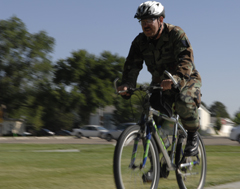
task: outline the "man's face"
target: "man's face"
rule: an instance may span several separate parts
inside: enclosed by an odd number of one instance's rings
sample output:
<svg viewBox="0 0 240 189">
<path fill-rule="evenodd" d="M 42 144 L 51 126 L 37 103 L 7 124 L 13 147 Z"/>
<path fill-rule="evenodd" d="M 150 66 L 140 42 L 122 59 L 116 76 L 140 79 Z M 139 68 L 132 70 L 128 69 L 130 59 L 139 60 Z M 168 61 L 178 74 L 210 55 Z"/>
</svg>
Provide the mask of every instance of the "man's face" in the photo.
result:
<svg viewBox="0 0 240 189">
<path fill-rule="evenodd" d="M 147 37 L 152 37 L 156 34 L 158 30 L 160 25 L 159 25 L 160 23 L 158 19 L 154 18 L 146 18 L 148 19 L 144 19 L 140 21 L 140 23 L 142 27 L 142 29 L 144 33 Z"/>
</svg>

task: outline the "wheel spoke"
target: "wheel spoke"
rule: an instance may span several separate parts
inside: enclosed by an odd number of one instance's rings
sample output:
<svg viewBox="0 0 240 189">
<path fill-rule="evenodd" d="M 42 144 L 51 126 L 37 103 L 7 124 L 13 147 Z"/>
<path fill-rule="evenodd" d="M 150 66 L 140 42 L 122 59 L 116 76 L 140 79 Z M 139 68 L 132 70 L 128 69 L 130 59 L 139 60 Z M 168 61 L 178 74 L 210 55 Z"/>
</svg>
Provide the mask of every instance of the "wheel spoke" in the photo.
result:
<svg viewBox="0 0 240 189">
<path fill-rule="evenodd" d="M 117 188 L 124 188 L 128 189 L 135 188 L 150 188 L 154 189 L 157 188 L 159 177 L 159 167 L 158 154 L 156 154 L 157 149 L 156 148 L 155 143 L 150 142 L 149 147 L 149 154 L 152 154 L 147 158 L 146 167 L 142 168 L 143 157 L 144 151 L 144 139 L 139 140 L 135 156 L 135 160 L 133 164 L 130 163 L 134 146 L 135 140 L 138 135 L 138 130 L 133 131 L 129 127 L 121 136 L 116 147 L 114 155 L 114 175 L 115 181 Z M 153 179 L 149 182 L 144 182 L 144 180 L 148 175 L 150 171 Z"/>
</svg>

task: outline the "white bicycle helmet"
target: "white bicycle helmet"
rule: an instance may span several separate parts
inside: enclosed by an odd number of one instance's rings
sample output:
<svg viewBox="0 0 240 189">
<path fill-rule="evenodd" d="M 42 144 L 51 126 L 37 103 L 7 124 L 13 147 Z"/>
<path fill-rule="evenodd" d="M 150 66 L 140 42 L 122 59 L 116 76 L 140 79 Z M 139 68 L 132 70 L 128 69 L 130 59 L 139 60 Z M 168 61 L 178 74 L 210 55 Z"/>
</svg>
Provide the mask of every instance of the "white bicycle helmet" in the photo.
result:
<svg viewBox="0 0 240 189">
<path fill-rule="evenodd" d="M 140 4 L 134 17 L 135 18 L 142 20 L 140 19 L 142 19 L 154 17 L 158 17 L 163 16 L 164 19 L 165 17 L 165 10 L 161 3 L 154 1 L 147 1 L 145 2 L 141 4 Z"/>
</svg>

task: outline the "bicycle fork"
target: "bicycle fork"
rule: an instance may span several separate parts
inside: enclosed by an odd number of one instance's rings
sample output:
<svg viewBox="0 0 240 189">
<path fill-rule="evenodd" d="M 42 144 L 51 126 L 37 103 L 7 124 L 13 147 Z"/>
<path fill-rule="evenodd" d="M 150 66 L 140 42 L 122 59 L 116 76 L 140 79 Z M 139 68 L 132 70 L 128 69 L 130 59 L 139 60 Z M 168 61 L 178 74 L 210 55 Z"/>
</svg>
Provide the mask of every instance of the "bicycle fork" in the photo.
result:
<svg viewBox="0 0 240 189">
<path fill-rule="evenodd" d="M 134 144 L 132 153 L 131 162 L 129 166 L 129 168 L 135 169 L 136 168 L 138 167 L 136 165 L 135 167 L 134 161 L 135 163 L 136 156 L 138 145 L 138 143 L 140 138 L 140 134 L 138 134 L 138 135 L 134 140 Z"/>
<path fill-rule="evenodd" d="M 150 128 L 151 127 L 147 126 L 146 135 L 146 140 L 144 144 L 144 150 L 143 159 L 142 163 L 139 168 L 141 169 L 145 167 L 149 152 L 149 147 L 152 135 L 151 137 L 151 133 Z M 141 133 L 138 133 L 137 137 L 134 140 L 134 144 L 132 152 L 131 161 L 130 166 L 129 164 L 129 168 L 130 168 L 134 169 L 138 167 L 134 164 L 135 162 L 136 156 L 138 148 L 139 138 L 140 140 Z"/>
</svg>

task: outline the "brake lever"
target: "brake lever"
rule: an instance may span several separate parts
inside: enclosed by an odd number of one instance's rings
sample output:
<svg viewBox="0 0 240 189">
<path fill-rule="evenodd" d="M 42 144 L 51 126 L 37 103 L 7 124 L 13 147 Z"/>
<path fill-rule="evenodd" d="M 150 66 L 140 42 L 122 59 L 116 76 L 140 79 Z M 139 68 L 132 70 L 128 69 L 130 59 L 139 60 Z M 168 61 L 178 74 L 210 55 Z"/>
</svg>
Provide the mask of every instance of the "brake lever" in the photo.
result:
<svg viewBox="0 0 240 189">
<path fill-rule="evenodd" d="M 174 88 L 176 88 L 177 89 L 179 85 L 178 84 L 177 82 L 169 72 L 165 70 L 164 73 L 165 74 L 172 80 Z"/>
<path fill-rule="evenodd" d="M 117 82 L 119 79 L 120 78 L 116 78 L 114 81 L 114 83 L 115 93 L 118 94 L 117 87 Z"/>
</svg>

